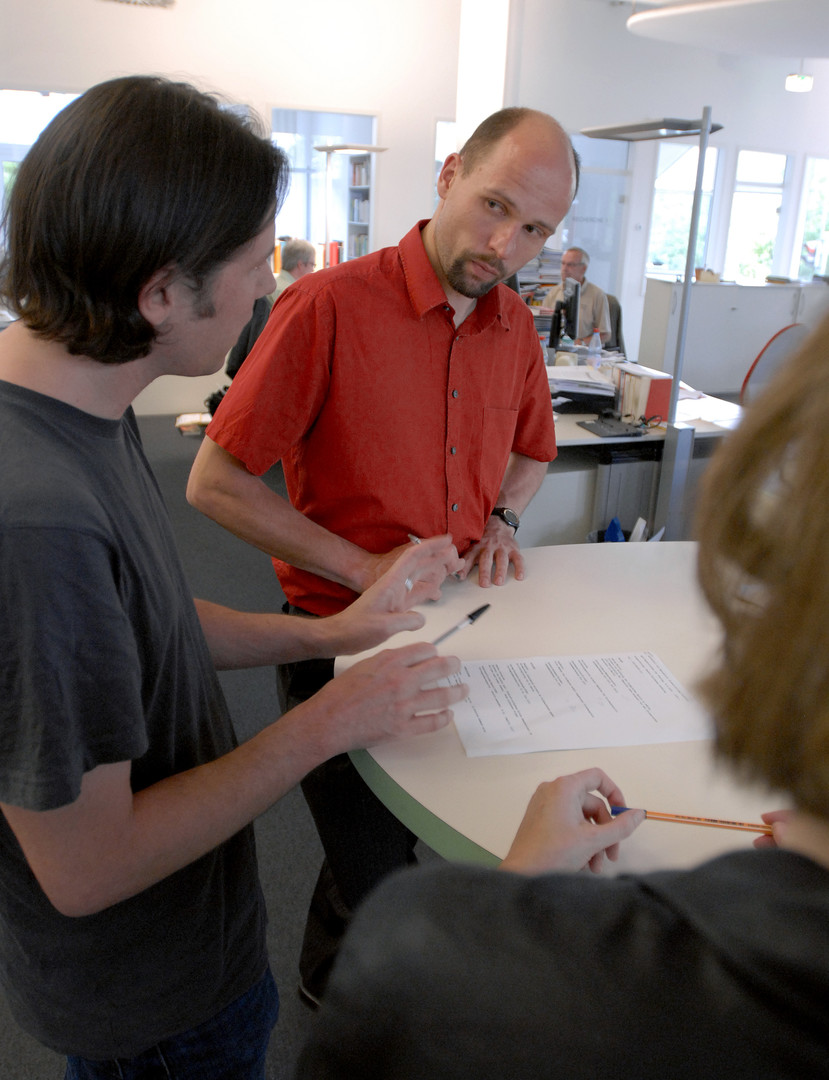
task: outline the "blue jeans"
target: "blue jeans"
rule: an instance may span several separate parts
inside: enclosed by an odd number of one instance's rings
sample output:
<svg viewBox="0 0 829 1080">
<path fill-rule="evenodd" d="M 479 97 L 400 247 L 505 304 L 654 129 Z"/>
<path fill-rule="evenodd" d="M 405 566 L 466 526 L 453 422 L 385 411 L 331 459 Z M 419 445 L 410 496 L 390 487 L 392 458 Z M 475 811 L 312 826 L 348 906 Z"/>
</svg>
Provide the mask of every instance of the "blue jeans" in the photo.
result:
<svg viewBox="0 0 829 1080">
<path fill-rule="evenodd" d="M 168 1039 L 132 1058 L 97 1061 L 71 1056 L 67 1060 L 67 1069 L 64 1080 L 264 1080 L 266 1054 L 272 1029 L 276 1022 L 279 1009 L 278 991 L 269 968 L 265 974 L 251 989 L 212 1018 L 195 1028 Z"/>
</svg>

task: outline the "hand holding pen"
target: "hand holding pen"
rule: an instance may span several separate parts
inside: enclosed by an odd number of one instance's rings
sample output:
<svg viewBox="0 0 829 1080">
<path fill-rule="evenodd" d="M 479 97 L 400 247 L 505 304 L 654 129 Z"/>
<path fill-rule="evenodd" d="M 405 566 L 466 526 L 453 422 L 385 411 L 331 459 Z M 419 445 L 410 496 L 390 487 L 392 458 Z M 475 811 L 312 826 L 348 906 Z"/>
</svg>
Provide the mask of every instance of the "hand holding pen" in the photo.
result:
<svg viewBox="0 0 829 1080">
<path fill-rule="evenodd" d="M 458 555 L 451 536 L 447 534 L 426 539 L 416 545 L 407 542 L 381 554 L 370 554 L 366 551 L 365 583 L 356 590 L 364 593 L 388 575 L 396 576 L 402 569 L 401 594 L 397 598 L 395 610 L 405 610 L 427 601 L 440 599 L 441 588 L 447 577 L 464 564 Z"/>
</svg>

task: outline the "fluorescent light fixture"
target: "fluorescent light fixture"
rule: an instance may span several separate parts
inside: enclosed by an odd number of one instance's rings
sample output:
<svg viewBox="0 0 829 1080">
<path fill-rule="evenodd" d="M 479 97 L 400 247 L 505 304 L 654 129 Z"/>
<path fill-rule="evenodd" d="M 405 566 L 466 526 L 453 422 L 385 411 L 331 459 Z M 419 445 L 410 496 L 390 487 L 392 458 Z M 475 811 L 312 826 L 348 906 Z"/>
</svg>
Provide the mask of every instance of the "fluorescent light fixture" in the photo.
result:
<svg viewBox="0 0 829 1080">
<path fill-rule="evenodd" d="M 813 88 L 813 84 L 814 80 L 812 75 L 792 73 L 786 76 L 785 83 L 785 90 L 794 93 L 803 93 L 810 92 Z"/>
<path fill-rule="evenodd" d="M 620 124 L 603 127 L 582 128 L 581 134 L 593 138 L 612 139 L 624 141 L 640 141 L 681 137 L 698 136 L 702 133 L 703 120 L 688 120 L 673 118 L 665 118 L 630 124 Z M 711 123 L 709 133 L 721 130 L 722 125 Z"/>
</svg>

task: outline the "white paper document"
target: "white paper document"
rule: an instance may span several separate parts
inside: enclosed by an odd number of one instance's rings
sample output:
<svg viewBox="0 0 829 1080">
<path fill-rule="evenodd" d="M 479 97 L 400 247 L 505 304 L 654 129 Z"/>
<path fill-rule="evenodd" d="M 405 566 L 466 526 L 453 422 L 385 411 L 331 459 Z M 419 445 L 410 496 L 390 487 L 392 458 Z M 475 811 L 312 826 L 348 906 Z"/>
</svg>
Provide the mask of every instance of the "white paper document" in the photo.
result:
<svg viewBox="0 0 829 1080">
<path fill-rule="evenodd" d="M 454 707 L 455 726 L 468 756 L 515 754 L 537 751 L 632 745 L 707 739 L 712 729 L 703 709 L 652 652 L 601 655 L 562 656 L 493 661 L 465 661 L 453 682 L 466 682 L 470 688 L 469 698 Z"/>
</svg>

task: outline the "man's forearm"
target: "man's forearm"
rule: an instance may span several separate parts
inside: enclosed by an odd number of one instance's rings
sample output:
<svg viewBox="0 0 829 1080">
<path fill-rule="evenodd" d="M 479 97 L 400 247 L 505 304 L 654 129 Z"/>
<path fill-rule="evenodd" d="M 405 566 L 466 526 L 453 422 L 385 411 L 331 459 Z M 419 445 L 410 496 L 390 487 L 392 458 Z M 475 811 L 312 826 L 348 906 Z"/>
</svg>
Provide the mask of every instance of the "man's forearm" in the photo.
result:
<svg viewBox="0 0 829 1080">
<path fill-rule="evenodd" d="M 192 505 L 242 539 L 270 555 L 297 567 L 361 592 L 371 583 L 373 557 L 359 547 L 314 523 L 294 508 L 291 504 L 245 468 L 244 464 L 206 437 L 194 462 L 187 488 L 187 499 Z"/>
<path fill-rule="evenodd" d="M 526 456 L 512 453 L 499 492 L 497 504 L 506 506 L 514 510 L 519 516 L 524 512 L 541 485 L 546 474 L 548 462 L 540 462 Z"/>
<path fill-rule="evenodd" d="M 60 912 L 69 916 L 90 915 L 141 891 L 198 858 L 233 835 L 281 797 L 313 767 L 337 753 L 409 734 L 420 734 L 444 726 L 452 715 L 446 710 L 468 693 L 468 687 L 437 685 L 459 669 L 455 658 L 439 656 L 428 643 L 416 643 L 403 650 L 385 651 L 356 665 L 313 697 L 224 756 L 162 780 L 134 794 L 130 786 L 130 761 L 101 765 L 84 774 L 79 797 L 72 803 L 54 810 L 36 811 L 5 804 L 1 808 L 45 894 Z"/>
</svg>

